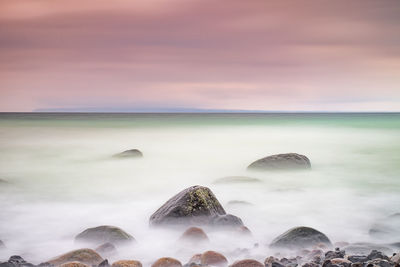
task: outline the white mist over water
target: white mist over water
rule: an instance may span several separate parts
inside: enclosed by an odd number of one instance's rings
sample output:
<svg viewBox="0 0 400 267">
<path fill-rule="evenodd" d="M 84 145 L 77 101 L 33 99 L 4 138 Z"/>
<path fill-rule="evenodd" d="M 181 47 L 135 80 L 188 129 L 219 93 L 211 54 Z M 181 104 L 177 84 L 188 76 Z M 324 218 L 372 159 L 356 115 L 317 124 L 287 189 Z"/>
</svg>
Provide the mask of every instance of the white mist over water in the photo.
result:
<svg viewBox="0 0 400 267">
<path fill-rule="evenodd" d="M 136 259 L 147 265 L 163 256 L 175 257 L 185 264 L 193 254 L 212 249 L 223 253 L 230 261 L 247 256 L 236 252 L 236 248 L 248 248 L 251 257 L 262 260 L 270 254 L 268 245 L 273 238 L 292 227 L 301 225 L 313 227 L 325 233 L 333 242 L 340 241 L 355 242 L 374 241 L 368 234 L 369 227 L 377 220 L 400 211 L 400 132 L 400 128 L 352 127 L 337 121 L 333 125 L 304 123 L 296 120 L 284 125 L 254 123 L 222 124 L 205 122 L 189 124 L 164 123 L 160 125 L 148 124 L 117 126 L 94 118 L 61 124 L 56 119 L 49 122 L 22 123 L 17 120 L 0 124 L 0 179 L 8 182 L 0 182 L 0 238 L 7 246 L 7 250 L 0 250 L 0 261 L 7 260 L 11 254 L 20 254 L 33 263 L 38 263 L 81 246 L 73 241 L 75 236 L 86 228 L 102 225 L 114 225 L 120 227 L 135 237 L 137 245 L 118 249 L 119 254 L 109 260 Z M 207 232 L 211 242 L 203 246 L 184 246 L 177 241 L 183 232 L 148 228 L 149 216 L 168 199 L 183 189 L 196 184 L 207 186 L 213 191 L 227 212 L 239 216 L 253 233 L 253 238 L 245 238 L 221 232 Z M 296 152 L 308 156 L 312 164 L 312 171 L 290 172 L 250 172 L 245 169 L 253 161 L 269 154 Z M 217 179 L 226 176 L 248 176 L 260 179 L 261 183 L 213 183 Z M 131 148 L 139 148 L 144 154 L 143 159 L 115 159 L 112 155 Z M 246 201 L 252 205 L 226 204 L 231 200 Z M 394 235 L 393 240 L 378 241 L 382 243 L 399 242 L 400 238 Z M 255 243 L 259 243 L 259 248 L 253 248 Z"/>
</svg>

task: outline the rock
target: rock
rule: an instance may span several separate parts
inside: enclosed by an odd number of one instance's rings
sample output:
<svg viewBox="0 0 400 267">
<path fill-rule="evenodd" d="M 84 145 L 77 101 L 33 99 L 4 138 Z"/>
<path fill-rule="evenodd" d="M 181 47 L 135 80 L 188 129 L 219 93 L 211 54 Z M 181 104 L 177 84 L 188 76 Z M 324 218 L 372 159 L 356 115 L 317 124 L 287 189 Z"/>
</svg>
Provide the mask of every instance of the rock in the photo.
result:
<svg viewBox="0 0 400 267">
<path fill-rule="evenodd" d="M 130 149 L 114 155 L 114 157 L 121 158 L 134 158 L 143 157 L 143 153 L 140 150 L 136 149 Z"/>
<path fill-rule="evenodd" d="M 335 251 L 329 251 L 325 253 L 325 257 L 326 261 L 328 259 L 340 258 L 344 258 L 345 254 L 345 251 L 343 250 L 338 249 L 340 248 L 336 248 Z"/>
<path fill-rule="evenodd" d="M 5 248 L 5 244 L 0 240 L 0 249 L 1 249 Z"/>
<path fill-rule="evenodd" d="M 374 223 L 370 230 L 369 229 L 369 234 L 373 237 L 387 241 L 388 240 L 393 239 L 397 239 L 394 241 L 397 241 L 400 237 L 400 230 L 398 226 L 400 225 L 400 213 L 396 213 Z"/>
<path fill-rule="evenodd" d="M 111 267 L 142 267 L 142 266 L 141 262 L 134 260 L 120 260 L 115 262 L 114 262 Z"/>
<path fill-rule="evenodd" d="M 220 227 L 238 227 L 236 228 L 243 226 L 243 222 L 242 221 L 239 217 L 229 214 L 225 214 L 225 215 L 216 216 L 211 219 L 210 224 L 210 225 Z"/>
<path fill-rule="evenodd" d="M 310 161 L 306 156 L 295 153 L 288 153 L 284 154 L 278 154 L 265 157 L 254 162 L 248 166 L 248 169 L 255 170 L 279 170 L 292 169 L 290 170 L 297 169 L 310 169 L 311 165 Z"/>
<path fill-rule="evenodd" d="M 180 238 L 180 240 L 185 241 L 196 242 L 200 242 L 209 241 L 209 239 L 205 232 L 200 228 L 196 227 L 190 227 L 184 232 Z"/>
<path fill-rule="evenodd" d="M 201 264 L 201 258 L 202 254 L 196 254 L 192 256 L 188 263 L 189 264 L 195 264 L 197 265 Z"/>
<path fill-rule="evenodd" d="M 320 267 L 320 265 L 316 263 L 312 262 L 308 263 L 306 263 L 301 266 L 303 267 Z"/>
<path fill-rule="evenodd" d="M 358 243 L 353 243 L 343 248 L 346 252 L 346 253 L 356 255 L 367 255 L 373 250 L 381 251 L 385 253 L 385 254 L 389 254 L 393 251 L 389 248 L 384 246 L 371 243 L 364 242 L 360 242 Z"/>
<path fill-rule="evenodd" d="M 367 261 L 367 259 L 368 261 L 367 256 L 359 255 L 351 255 L 347 257 L 347 259 L 354 263 L 363 263 Z"/>
<path fill-rule="evenodd" d="M 341 266 L 346 267 L 350 267 L 352 263 L 352 262 L 346 259 L 342 258 L 333 258 L 335 259 L 330 259 L 330 260 L 332 264 Z"/>
<path fill-rule="evenodd" d="M 111 243 L 107 242 L 97 247 L 95 250 L 97 252 L 101 255 L 106 256 L 111 256 L 116 254 L 117 252 L 116 247 Z"/>
<path fill-rule="evenodd" d="M 84 264 L 80 262 L 66 262 L 68 263 L 61 264 L 60 267 L 91 267 L 88 265 Z"/>
<path fill-rule="evenodd" d="M 31 263 L 26 262 L 21 256 L 17 255 L 14 255 L 9 258 L 8 262 L 2 263 L 0 265 L 2 267 L 34 267 L 36 266 Z"/>
<path fill-rule="evenodd" d="M 250 177 L 244 176 L 230 176 L 226 177 L 220 178 L 214 181 L 215 184 L 224 184 L 241 183 L 256 183 L 261 182 L 261 180 L 257 178 Z"/>
<path fill-rule="evenodd" d="M 106 259 L 97 266 L 99 267 L 110 267 L 109 263 L 107 259 Z"/>
<path fill-rule="evenodd" d="M 382 259 L 375 259 L 373 260 L 368 261 L 363 265 L 366 267 L 393 267 L 394 265 L 394 264 L 386 260 Z"/>
<path fill-rule="evenodd" d="M 305 248 L 314 246 L 320 243 L 325 244 L 331 247 L 331 243 L 327 236 L 320 232 L 312 228 L 308 227 L 296 227 L 287 231 L 274 239 L 270 245 L 270 247 L 275 248 L 303 249 Z"/>
<path fill-rule="evenodd" d="M 396 264 L 400 264 L 400 252 L 398 253 L 393 255 L 390 259 L 390 261 L 391 261 Z"/>
<path fill-rule="evenodd" d="M 154 263 L 150 266 L 153 267 L 182 267 L 182 266 L 181 262 L 173 258 L 166 257 L 158 259 L 155 263 Z"/>
<path fill-rule="evenodd" d="M 205 251 L 201 256 L 201 263 L 202 265 L 221 266 L 225 266 L 229 263 L 228 262 L 225 256 L 220 253 L 213 251 Z"/>
<path fill-rule="evenodd" d="M 150 225 L 154 226 L 169 225 L 169 226 L 186 224 L 191 225 L 206 225 L 213 221 L 216 226 L 223 222 L 230 221 L 233 223 L 237 223 L 237 219 L 233 220 L 233 217 L 225 217 L 226 213 L 222 206 L 215 196 L 209 188 L 196 185 L 185 189 L 170 199 L 155 212 L 150 218 Z M 219 221 L 220 216 L 224 216 Z"/>
<path fill-rule="evenodd" d="M 94 250 L 85 248 L 86 249 L 81 249 L 75 250 L 59 256 L 53 259 L 48 261 L 48 263 L 58 266 L 68 262 L 75 262 L 75 261 L 89 265 L 96 265 L 100 264 L 103 260 L 103 258 L 96 252 Z"/>
<path fill-rule="evenodd" d="M 271 256 L 269 257 L 267 257 L 264 261 L 264 263 L 265 267 L 280 267 L 281 264 L 283 266 L 280 262 L 278 258 Z"/>
<path fill-rule="evenodd" d="M 230 267 L 263 267 L 265 266 L 261 263 L 255 260 L 249 259 L 244 259 L 246 260 L 242 260 L 234 262 Z"/>
<path fill-rule="evenodd" d="M 99 245 L 97 244 L 108 243 L 119 244 L 128 243 L 136 240 L 132 236 L 121 229 L 117 227 L 104 225 L 105 226 L 100 226 L 86 229 L 75 237 L 75 241 L 81 242 L 85 242 L 94 244 Z"/>
<path fill-rule="evenodd" d="M 390 260 L 389 259 L 389 257 L 385 255 L 381 252 L 377 250 L 372 250 L 370 254 L 367 256 L 367 260 L 380 259 Z"/>
</svg>

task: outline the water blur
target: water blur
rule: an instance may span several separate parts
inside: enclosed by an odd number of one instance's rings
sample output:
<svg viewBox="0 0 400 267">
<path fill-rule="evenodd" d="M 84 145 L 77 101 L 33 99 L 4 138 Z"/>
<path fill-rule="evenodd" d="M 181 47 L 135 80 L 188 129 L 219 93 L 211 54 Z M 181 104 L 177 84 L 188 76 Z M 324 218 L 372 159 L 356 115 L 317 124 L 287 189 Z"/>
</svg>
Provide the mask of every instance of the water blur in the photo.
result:
<svg viewBox="0 0 400 267">
<path fill-rule="evenodd" d="M 394 235 L 384 240 L 377 240 L 367 234 L 372 224 L 400 210 L 400 114 L 16 114 L 0 114 L 0 238 L 7 246 L 7 250 L 0 250 L 0 261 L 7 260 L 10 255 L 19 254 L 36 264 L 80 246 L 73 241 L 75 235 L 87 228 L 102 225 L 115 225 L 127 231 L 138 241 L 136 245 L 118 249 L 119 253 L 109 260 L 134 259 L 142 261 L 146 265 L 163 256 L 175 257 L 185 264 L 193 254 L 211 249 L 221 252 L 231 261 L 244 257 L 237 249 L 249 249 L 245 253 L 261 260 L 269 253 L 268 243 L 276 236 L 294 226 L 303 225 L 313 227 L 323 232 L 333 241 L 390 243 L 400 241 L 400 236 Z M 207 186 L 215 193 L 227 212 L 240 216 L 253 235 L 246 238 L 217 231 L 209 231 L 210 244 L 192 246 L 182 245 L 177 241 L 183 232 L 149 228 L 148 221 L 151 214 L 167 200 L 182 189 L 197 184 Z M 308 156 L 312 164 L 312 171 L 288 172 L 250 172 L 245 169 L 253 161 L 268 155 L 286 152 L 296 152 Z M 228 176 L 246 176 L 258 178 L 261 182 L 235 183 L 215 183 L 217 179 Z M 115 159 L 112 155 L 131 148 L 140 149 L 145 156 L 140 159 Z"/>
</svg>

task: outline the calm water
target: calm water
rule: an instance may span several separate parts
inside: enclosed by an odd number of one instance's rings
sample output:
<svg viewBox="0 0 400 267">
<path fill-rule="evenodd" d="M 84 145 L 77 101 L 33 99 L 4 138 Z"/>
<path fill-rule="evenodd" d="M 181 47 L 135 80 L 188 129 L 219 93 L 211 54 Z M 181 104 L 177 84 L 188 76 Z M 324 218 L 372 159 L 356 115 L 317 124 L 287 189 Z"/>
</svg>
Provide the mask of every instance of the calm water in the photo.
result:
<svg viewBox="0 0 400 267">
<path fill-rule="evenodd" d="M 77 247 L 72 238 L 86 228 L 106 224 L 119 226 L 134 236 L 139 243 L 133 247 L 119 249 L 118 259 L 137 259 L 147 264 L 162 256 L 173 256 L 185 263 L 194 253 L 210 249 L 224 252 L 230 261 L 243 256 L 232 252 L 237 248 L 252 248 L 256 241 L 261 246 L 250 250 L 251 257 L 263 259 L 268 253 L 268 243 L 276 236 L 293 226 L 304 225 L 314 227 L 328 235 L 333 242 L 340 241 L 355 242 L 362 241 L 384 243 L 400 241 L 400 235 L 392 235 L 390 239 L 374 240 L 367 233 L 373 222 L 400 211 L 400 114 L 139 114 L 24 114 L 2 113 L 0 117 L 0 214 L 0 239 L 5 242 L 8 250 L 0 250 L 0 261 L 5 260 L 12 254 L 24 255 L 31 262 L 38 263 Z M 240 216 L 253 233 L 253 237 L 244 239 L 217 232 L 209 232 L 211 243 L 202 247 L 185 247 L 176 242 L 181 232 L 149 229 L 148 218 L 166 200 L 184 188 L 197 184 L 210 187 L 228 212 Z M 271 154 L 297 152 L 308 156 L 312 163 L 312 171 L 302 172 L 255 173 L 246 171 L 246 167 L 254 160 Z M 260 178 L 260 183 L 213 183 L 217 178 L 240 175 Z M 120 160 L 110 157 L 115 153 L 138 147 L 144 154 L 144 158 Z M 232 200 L 245 201 L 251 205 L 227 204 Z"/>
</svg>

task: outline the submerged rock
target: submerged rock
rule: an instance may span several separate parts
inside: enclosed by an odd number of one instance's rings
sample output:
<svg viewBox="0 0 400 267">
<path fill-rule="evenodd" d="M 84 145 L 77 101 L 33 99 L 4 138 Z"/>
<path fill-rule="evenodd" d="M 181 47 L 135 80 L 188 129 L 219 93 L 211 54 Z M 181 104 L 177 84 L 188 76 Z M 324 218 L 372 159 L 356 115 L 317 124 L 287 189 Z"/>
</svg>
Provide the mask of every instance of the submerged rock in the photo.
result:
<svg viewBox="0 0 400 267">
<path fill-rule="evenodd" d="M 274 239 L 270 245 L 270 247 L 275 248 L 301 249 L 316 246 L 322 243 L 327 245 L 331 247 L 331 243 L 326 235 L 312 228 L 308 227 L 296 227 L 287 231 Z"/>
<path fill-rule="evenodd" d="M 182 267 L 182 266 L 181 262 L 173 258 L 165 257 L 159 259 L 150 266 L 153 267 Z"/>
<path fill-rule="evenodd" d="M 242 221 L 239 217 L 229 214 L 225 214 L 225 215 L 216 216 L 211 219 L 210 224 L 210 225 L 218 227 L 239 227 L 243 226 L 243 222 Z"/>
<path fill-rule="evenodd" d="M 132 236 L 121 229 L 117 227 L 104 225 L 105 226 L 100 226 L 86 229 L 75 237 L 75 241 L 81 242 L 85 242 L 95 244 L 109 243 L 116 244 L 128 243 L 136 240 Z"/>
<path fill-rule="evenodd" d="M 134 260 L 120 260 L 115 262 L 114 262 L 111 267 L 142 267 L 142 266 L 141 262 Z"/>
<path fill-rule="evenodd" d="M 265 266 L 261 263 L 255 260 L 249 259 L 246 259 L 238 261 L 235 262 L 231 265 L 228 267 L 263 267 Z"/>
<path fill-rule="evenodd" d="M 97 252 L 101 255 L 104 256 L 111 256 L 116 254 L 117 252 L 116 247 L 111 243 L 107 242 L 97 247 L 95 250 Z"/>
<path fill-rule="evenodd" d="M 227 224 L 230 222 L 235 225 L 238 223 L 238 218 L 232 215 L 227 217 L 227 215 L 223 207 L 209 188 L 196 185 L 185 189 L 170 199 L 155 212 L 150 218 L 150 225 L 154 226 L 165 225 L 178 225 L 182 224 L 195 225 L 220 225 L 224 223 Z"/>
<path fill-rule="evenodd" d="M 265 157 L 254 162 L 248 166 L 248 169 L 253 170 L 274 170 L 297 169 L 310 169 L 311 165 L 310 161 L 306 156 L 295 153 L 288 153 L 284 154 L 278 154 Z"/>
<path fill-rule="evenodd" d="M 57 266 L 68 262 L 75 262 L 75 261 L 89 265 L 96 265 L 100 264 L 103 260 L 103 258 L 96 252 L 94 250 L 85 248 L 86 249 L 81 249 L 75 250 L 59 256 L 53 259 L 46 262 Z"/>
<path fill-rule="evenodd" d="M 114 157 L 121 158 L 134 158 L 143 157 L 143 153 L 140 150 L 136 149 L 130 149 L 114 155 Z"/>
<path fill-rule="evenodd" d="M 205 251 L 201 256 L 201 263 L 202 265 L 219 266 L 226 266 L 228 263 L 228 261 L 225 256 L 220 253 L 213 251 Z"/>
<path fill-rule="evenodd" d="M 0 263 L 0 267 L 34 267 L 36 266 L 31 263 L 27 262 L 20 256 L 18 255 L 12 255 L 7 262 Z"/>
<path fill-rule="evenodd" d="M 209 239 L 207 235 L 203 230 L 203 229 L 196 227 L 190 227 L 184 232 L 180 238 L 180 240 L 185 241 L 196 242 L 200 242 L 209 241 Z"/>
<path fill-rule="evenodd" d="M 223 184 L 240 183 L 254 183 L 261 182 L 261 180 L 257 178 L 250 177 L 244 176 L 230 176 L 226 177 L 220 178 L 214 181 L 215 184 Z"/>
</svg>

